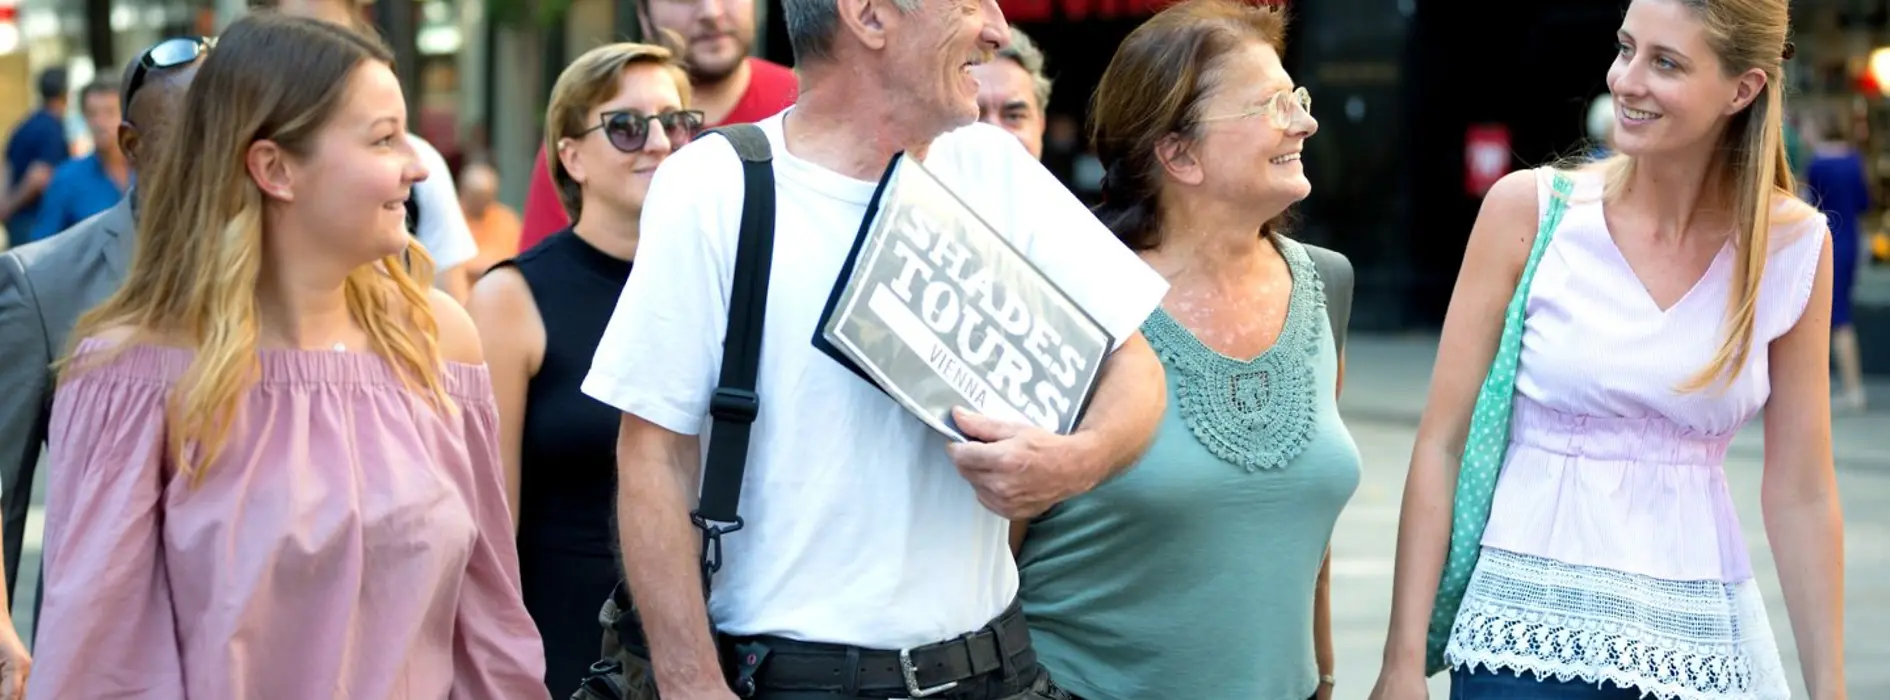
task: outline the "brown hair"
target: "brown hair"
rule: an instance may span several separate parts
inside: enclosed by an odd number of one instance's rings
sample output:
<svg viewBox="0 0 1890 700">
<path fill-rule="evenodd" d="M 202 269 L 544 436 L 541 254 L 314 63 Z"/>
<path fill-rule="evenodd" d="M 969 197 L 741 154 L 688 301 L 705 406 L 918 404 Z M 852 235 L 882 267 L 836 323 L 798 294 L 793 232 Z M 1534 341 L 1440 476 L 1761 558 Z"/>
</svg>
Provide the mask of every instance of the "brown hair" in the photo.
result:
<svg viewBox="0 0 1890 700">
<path fill-rule="evenodd" d="M 661 45 L 621 42 L 595 48 L 578 57 L 561 74 L 552 90 L 545 120 L 545 149 L 547 164 L 561 204 L 574 224 L 580 217 L 582 206 L 582 189 L 565 168 L 559 155 L 559 142 L 571 138 L 595 125 L 587 123 L 591 110 L 616 97 L 622 73 L 632 65 L 653 65 L 661 67 L 675 82 L 683 108 L 691 102 L 691 83 L 672 50 Z"/>
<path fill-rule="evenodd" d="M 1726 317 L 1727 331 L 1711 363 L 1682 385 L 1682 391 L 1699 391 L 1723 379 L 1729 384 L 1740 375 L 1753 343 L 1757 298 L 1770 251 L 1769 236 L 1775 207 L 1796 199 L 1794 178 L 1787 159 L 1782 133 L 1784 81 L 1782 66 L 1788 50 L 1789 12 L 1786 0 L 1676 0 L 1689 9 L 1705 28 L 1708 43 L 1720 61 L 1723 75 L 1733 78 L 1756 68 L 1765 74 L 1766 82 L 1750 105 L 1730 119 L 1715 150 L 1720 181 L 1708 183 L 1732 203 L 1736 230 L 1734 242 L 1738 255 Z M 1607 161 L 1607 198 L 1618 197 L 1630 180 L 1636 163 L 1631 156 L 1618 156 Z"/>
<path fill-rule="evenodd" d="M 1102 77 L 1092 101 L 1091 140 L 1099 159 L 1104 163 L 1103 201 L 1096 209 L 1097 216 L 1132 250 L 1147 250 L 1160 244 L 1162 167 L 1156 155 L 1157 145 L 1171 134 L 1194 135 L 1202 101 L 1219 82 L 1217 72 L 1224 57 L 1256 42 L 1282 51 L 1287 20 L 1275 6 L 1258 7 L 1233 0 L 1187 0 L 1163 10 L 1134 30 L 1121 44 Z M 1263 225 L 1262 234 L 1271 235 L 1281 226 L 1279 218 Z"/>
<path fill-rule="evenodd" d="M 259 313 L 255 290 L 263 273 L 264 197 L 245 167 L 248 148 L 265 139 L 298 157 L 305 157 L 349 92 L 355 71 L 372 61 L 391 65 L 393 56 L 368 38 L 328 22 L 262 11 L 233 22 L 201 66 L 178 111 L 193 117 L 179 121 L 172 140 L 158 151 L 149 177 L 140 179 L 137 243 L 124 283 L 111 297 L 79 319 L 71 336 L 76 341 L 108 328 L 130 328 L 132 342 L 160 339 L 188 346 L 195 354 L 169 401 L 167 440 L 179 472 L 197 482 L 221 449 L 244 393 L 258 375 Z M 387 360 L 410 387 L 429 394 L 438 408 L 451 409 L 440 378 L 437 328 L 426 293 L 433 261 L 417 243 L 409 241 L 406 252 L 356 269 L 345 280 L 344 291 L 350 316 L 366 330 L 373 351 Z"/>
</svg>

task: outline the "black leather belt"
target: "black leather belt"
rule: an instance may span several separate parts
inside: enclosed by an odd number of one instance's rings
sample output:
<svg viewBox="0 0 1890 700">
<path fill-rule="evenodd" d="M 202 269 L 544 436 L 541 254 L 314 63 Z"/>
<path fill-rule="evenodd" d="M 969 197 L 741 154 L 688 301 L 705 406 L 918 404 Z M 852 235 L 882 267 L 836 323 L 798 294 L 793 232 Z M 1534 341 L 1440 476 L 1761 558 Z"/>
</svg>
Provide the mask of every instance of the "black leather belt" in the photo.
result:
<svg viewBox="0 0 1890 700">
<path fill-rule="evenodd" d="M 1005 668 L 1007 660 L 1013 668 L 1028 668 L 1035 664 L 1026 621 L 1019 605 L 1015 603 L 985 627 L 956 638 L 899 651 L 855 648 L 841 645 L 804 642 L 774 637 L 735 637 L 722 640 L 723 649 L 736 678 L 733 685 L 738 693 L 768 690 L 823 691 L 873 697 L 902 698 L 924 698 L 952 691 L 968 681 Z M 742 671 L 750 672 L 753 683 L 743 683 Z M 1028 653 L 1032 658 L 1018 659 Z"/>
</svg>

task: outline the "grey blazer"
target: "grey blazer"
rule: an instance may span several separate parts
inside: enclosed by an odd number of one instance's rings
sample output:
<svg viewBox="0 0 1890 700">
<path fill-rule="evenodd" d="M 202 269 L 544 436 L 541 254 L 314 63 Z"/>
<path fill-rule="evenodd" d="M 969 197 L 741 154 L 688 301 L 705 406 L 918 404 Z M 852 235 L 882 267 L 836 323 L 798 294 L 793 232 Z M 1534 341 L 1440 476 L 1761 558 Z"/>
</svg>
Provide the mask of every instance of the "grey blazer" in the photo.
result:
<svg viewBox="0 0 1890 700">
<path fill-rule="evenodd" d="M 5 575 L 9 594 L 16 580 L 27 512 L 31 504 L 33 474 L 47 433 L 53 385 L 50 365 L 66 350 L 68 336 L 79 316 L 108 297 L 123 282 L 135 237 L 130 196 L 111 207 L 53 236 L 0 254 L 0 502 L 4 510 Z"/>
</svg>

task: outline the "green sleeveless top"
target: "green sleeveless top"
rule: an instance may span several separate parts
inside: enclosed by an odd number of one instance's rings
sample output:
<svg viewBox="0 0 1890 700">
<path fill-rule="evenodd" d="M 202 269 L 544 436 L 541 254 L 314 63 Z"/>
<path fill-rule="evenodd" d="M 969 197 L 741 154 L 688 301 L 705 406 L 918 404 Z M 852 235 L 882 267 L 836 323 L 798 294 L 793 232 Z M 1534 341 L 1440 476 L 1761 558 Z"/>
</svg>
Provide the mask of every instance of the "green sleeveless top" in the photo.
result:
<svg viewBox="0 0 1890 700">
<path fill-rule="evenodd" d="M 1285 323 L 1276 344 L 1249 362 L 1212 351 L 1159 308 L 1141 327 L 1167 370 L 1168 406 L 1152 445 L 1136 466 L 1092 491 L 1060 504 L 1031 523 L 1019 557 L 1020 596 L 1039 656 L 1058 685 L 1089 700 L 1184 698 L 1191 700 L 1303 700 L 1313 695 L 1318 682 L 1312 632 L 1315 581 L 1337 517 L 1358 486 L 1360 453 L 1336 410 L 1337 360 L 1320 284 L 1312 261 L 1298 243 L 1282 238 L 1279 245 L 1294 279 Z"/>
</svg>

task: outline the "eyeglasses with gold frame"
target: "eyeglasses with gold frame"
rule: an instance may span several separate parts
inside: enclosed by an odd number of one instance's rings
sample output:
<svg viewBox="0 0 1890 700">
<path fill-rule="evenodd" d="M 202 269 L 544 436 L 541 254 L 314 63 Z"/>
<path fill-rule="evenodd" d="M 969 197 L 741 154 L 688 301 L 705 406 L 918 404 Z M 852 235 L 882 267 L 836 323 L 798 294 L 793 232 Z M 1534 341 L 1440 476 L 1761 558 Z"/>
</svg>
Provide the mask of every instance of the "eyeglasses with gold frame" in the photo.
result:
<svg viewBox="0 0 1890 700">
<path fill-rule="evenodd" d="M 1295 117 L 1302 113 L 1310 117 L 1311 111 L 1311 98 L 1308 90 L 1304 86 L 1288 91 L 1283 90 L 1274 94 L 1256 107 L 1235 113 L 1203 117 L 1197 121 L 1202 122 L 1239 119 L 1255 116 L 1267 116 L 1274 128 L 1285 129 L 1292 125 Z"/>
</svg>

